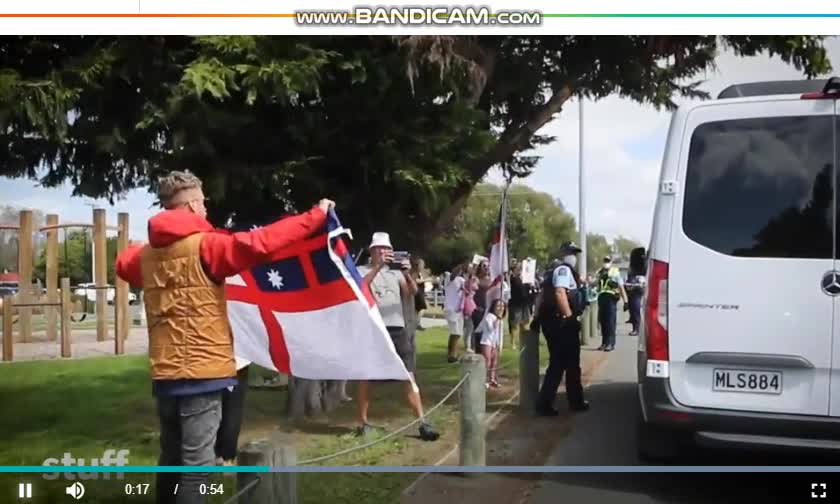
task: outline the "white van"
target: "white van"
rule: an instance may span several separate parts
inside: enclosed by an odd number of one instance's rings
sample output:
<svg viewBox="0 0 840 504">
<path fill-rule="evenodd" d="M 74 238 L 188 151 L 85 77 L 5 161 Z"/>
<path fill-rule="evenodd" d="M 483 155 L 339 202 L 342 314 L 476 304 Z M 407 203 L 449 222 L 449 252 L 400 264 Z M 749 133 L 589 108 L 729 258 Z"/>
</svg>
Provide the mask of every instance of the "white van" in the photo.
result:
<svg viewBox="0 0 840 504">
<path fill-rule="evenodd" d="M 838 207 L 840 79 L 826 81 L 789 81 L 738 85 L 725 89 L 716 100 L 681 108 L 673 115 L 665 150 L 647 264 L 647 287 L 638 353 L 639 453 L 645 459 L 662 459 L 679 454 L 688 443 L 715 445 L 840 450 L 840 240 Z"/>
</svg>

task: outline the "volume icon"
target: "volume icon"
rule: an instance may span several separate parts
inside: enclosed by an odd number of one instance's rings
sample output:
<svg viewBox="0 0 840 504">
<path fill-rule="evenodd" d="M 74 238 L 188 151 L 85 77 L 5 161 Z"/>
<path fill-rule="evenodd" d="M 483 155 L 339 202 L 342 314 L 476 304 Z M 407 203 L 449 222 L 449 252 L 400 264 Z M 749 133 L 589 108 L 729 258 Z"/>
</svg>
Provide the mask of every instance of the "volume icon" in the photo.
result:
<svg viewBox="0 0 840 504">
<path fill-rule="evenodd" d="M 66 494 L 72 497 L 77 500 L 81 499 L 85 494 L 85 489 L 83 485 L 79 482 L 75 482 L 75 483 L 69 486 L 65 489 Z"/>
</svg>

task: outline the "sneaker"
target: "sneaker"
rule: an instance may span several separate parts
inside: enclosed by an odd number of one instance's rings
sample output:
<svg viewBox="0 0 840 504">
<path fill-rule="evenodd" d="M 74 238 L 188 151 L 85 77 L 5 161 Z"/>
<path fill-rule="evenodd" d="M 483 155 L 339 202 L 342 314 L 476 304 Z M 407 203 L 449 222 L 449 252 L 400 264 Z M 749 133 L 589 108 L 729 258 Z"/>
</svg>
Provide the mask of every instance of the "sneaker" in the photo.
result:
<svg viewBox="0 0 840 504">
<path fill-rule="evenodd" d="M 366 437 L 375 433 L 376 432 L 376 428 L 368 423 L 364 423 L 356 429 L 356 437 Z"/>
<path fill-rule="evenodd" d="M 630 336 L 637 336 L 639 335 L 639 331 L 634 330 L 629 333 Z"/>
<path fill-rule="evenodd" d="M 537 415 L 545 417 L 555 417 L 559 415 L 559 411 L 551 407 L 537 407 Z"/>
<path fill-rule="evenodd" d="M 602 345 L 600 346 L 599 346 L 597 350 L 599 351 L 603 351 L 607 348 L 606 345 Z"/>
<path fill-rule="evenodd" d="M 425 441 L 435 441 L 439 439 L 440 435 L 434 430 L 430 424 L 424 422 L 420 424 L 419 430 L 419 434 L 421 439 Z"/>
<path fill-rule="evenodd" d="M 450 363 L 454 363 L 458 362 L 458 361 L 457 357 L 451 356 L 450 355 L 447 359 L 447 362 Z"/>
<path fill-rule="evenodd" d="M 603 350 L 606 352 L 610 352 L 614 350 L 615 349 L 614 345 L 610 345 Z"/>
</svg>

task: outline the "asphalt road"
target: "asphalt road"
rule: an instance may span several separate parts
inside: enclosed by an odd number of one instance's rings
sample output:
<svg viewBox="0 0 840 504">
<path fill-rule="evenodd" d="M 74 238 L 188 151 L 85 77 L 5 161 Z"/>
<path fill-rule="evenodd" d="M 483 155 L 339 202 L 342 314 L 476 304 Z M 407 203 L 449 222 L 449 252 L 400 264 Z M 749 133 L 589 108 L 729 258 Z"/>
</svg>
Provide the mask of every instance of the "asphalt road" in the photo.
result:
<svg viewBox="0 0 840 504">
<path fill-rule="evenodd" d="M 526 504 L 554 504 L 560 501 L 578 503 L 652 503 L 751 502 L 758 499 L 764 502 L 840 502 L 840 479 L 831 478 L 832 499 L 811 499 L 811 475 L 803 474 L 792 476 L 766 474 L 754 476 L 739 474 L 611 473 L 547 473 Z M 635 392 L 637 339 L 625 334 L 618 336 L 617 348 L 597 372 L 587 391 L 587 398 L 592 402 L 592 409 L 571 419 L 572 431 L 556 449 L 546 465 L 567 466 L 644 466 L 636 454 L 636 431 L 637 405 Z M 838 465 L 839 460 L 804 454 L 749 453 L 697 448 L 686 454 L 674 464 L 698 466 Z"/>
</svg>

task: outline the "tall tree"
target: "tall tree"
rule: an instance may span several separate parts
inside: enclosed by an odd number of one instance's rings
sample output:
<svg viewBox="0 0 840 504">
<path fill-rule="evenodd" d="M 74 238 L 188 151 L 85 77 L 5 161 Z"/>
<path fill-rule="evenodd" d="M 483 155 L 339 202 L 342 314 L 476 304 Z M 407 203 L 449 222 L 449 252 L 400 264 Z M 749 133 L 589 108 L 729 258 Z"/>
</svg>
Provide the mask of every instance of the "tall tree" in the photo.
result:
<svg viewBox="0 0 840 504">
<path fill-rule="evenodd" d="M 619 257 L 627 259 L 630 255 L 630 252 L 634 249 L 643 246 L 639 242 L 633 239 L 622 236 L 619 236 L 613 240 L 613 247 L 616 253 Z"/>
<path fill-rule="evenodd" d="M 520 259 L 531 256 L 540 264 L 544 265 L 557 255 L 560 243 L 574 238 L 576 226 L 574 217 L 568 213 L 549 195 L 520 184 L 515 184 L 510 187 L 509 196 L 507 225 L 509 257 Z M 449 269 L 456 263 L 469 259 L 475 254 L 488 255 L 491 238 L 497 224 L 503 188 L 490 184 L 480 184 L 470 197 L 463 211 L 455 220 L 452 226 L 440 237 L 433 241 L 428 250 L 426 261 L 434 272 Z"/>
<path fill-rule="evenodd" d="M 170 168 L 190 168 L 206 182 L 214 223 L 306 207 L 325 194 L 336 197 L 344 220 L 362 237 L 375 229 L 389 229 L 405 247 L 423 247 L 455 220 L 475 185 L 495 166 L 516 177 L 528 174 L 538 161 L 531 150 L 553 139 L 537 133 L 576 94 L 595 99 L 615 94 L 658 107 L 671 107 L 676 96 L 706 97 L 691 79 L 711 67 L 722 47 L 744 56 L 762 53 L 777 55 L 811 77 L 831 70 L 820 37 L 804 36 L 510 36 L 306 37 L 215 36 L 79 37 L 16 36 L 0 38 L 0 175 L 33 177 L 50 186 L 70 180 L 79 195 L 115 197 L 132 187 L 154 186 L 156 177 Z"/>
<path fill-rule="evenodd" d="M 600 268 L 603 263 L 603 258 L 611 253 L 612 248 L 605 236 L 595 233 L 587 233 L 587 272 L 593 274 Z"/>
</svg>

